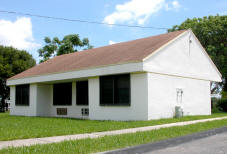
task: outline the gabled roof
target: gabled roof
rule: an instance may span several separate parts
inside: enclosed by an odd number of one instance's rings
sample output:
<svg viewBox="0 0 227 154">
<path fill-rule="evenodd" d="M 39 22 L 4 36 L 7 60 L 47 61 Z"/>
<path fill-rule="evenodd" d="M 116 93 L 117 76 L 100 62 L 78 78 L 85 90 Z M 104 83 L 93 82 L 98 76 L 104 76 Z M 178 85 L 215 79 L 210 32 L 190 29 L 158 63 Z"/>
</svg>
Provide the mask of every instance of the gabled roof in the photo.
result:
<svg viewBox="0 0 227 154">
<path fill-rule="evenodd" d="M 47 61 L 33 67 L 21 73 L 14 76 L 9 79 L 10 80 L 28 77 L 37 76 L 48 74 L 58 73 L 63 72 L 74 71 L 82 69 L 86 69 L 94 67 L 98 67 L 117 64 L 137 62 L 141 61 L 155 51 L 187 30 L 182 30 L 180 31 L 172 32 L 155 36 L 144 38 L 126 42 L 119 43 L 102 47 L 87 50 L 79 52 L 72 53 L 59 56 L 57 56 Z"/>
</svg>

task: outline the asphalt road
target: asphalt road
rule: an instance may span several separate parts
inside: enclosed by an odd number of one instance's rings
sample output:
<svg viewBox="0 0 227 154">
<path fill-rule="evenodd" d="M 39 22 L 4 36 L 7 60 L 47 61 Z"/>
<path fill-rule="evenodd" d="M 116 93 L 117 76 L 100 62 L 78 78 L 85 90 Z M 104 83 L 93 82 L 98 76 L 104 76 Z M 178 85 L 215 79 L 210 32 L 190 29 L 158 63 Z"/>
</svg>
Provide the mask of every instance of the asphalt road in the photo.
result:
<svg viewBox="0 0 227 154">
<path fill-rule="evenodd" d="M 187 143 L 185 143 L 171 147 L 166 148 L 154 151 L 148 152 L 146 153 L 149 153 L 154 154 L 152 153 L 159 154 L 175 154 L 179 153 L 184 154 L 227 154 L 227 131 L 226 133 L 220 134 L 200 139 L 195 140 Z"/>
<path fill-rule="evenodd" d="M 227 154 L 227 126 L 225 127 L 224 127 L 207 131 L 181 137 L 166 140 L 158 142 L 141 145 L 113 151 L 105 152 L 103 153 L 114 154 L 138 154 L 142 153 L 157 154 Z"/>
</svg>

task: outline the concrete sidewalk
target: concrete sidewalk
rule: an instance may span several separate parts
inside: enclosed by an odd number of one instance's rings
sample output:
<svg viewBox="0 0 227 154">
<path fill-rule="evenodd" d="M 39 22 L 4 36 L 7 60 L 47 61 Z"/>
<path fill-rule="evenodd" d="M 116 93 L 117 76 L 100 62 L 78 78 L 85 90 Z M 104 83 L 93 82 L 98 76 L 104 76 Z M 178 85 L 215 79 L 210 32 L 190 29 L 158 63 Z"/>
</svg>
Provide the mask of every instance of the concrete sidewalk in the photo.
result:
<svg viewBox="0 0 227 154">
<path fill-rule="evenodd" d="M 154 130 L 162 128 L 166 128 L 176 126 L 181 126 L 193 124 L 198 123 L 206 122 L 210 121 L 227 119 L 227 116 L 223 116 L 225 117 L 212 118 L 208 119 L 197 120 L 181 122 L 165 124 L 152 126 L 141 127 L 124 129 L 120 130 L 107 131 L 103 132 L 99 132 L 80 134 L 72 135 L 58 136 L 50 137 L 38 138 L 24 139 L 8 141 L 0 141 L 0 149 L 6 148 L 8 147 L 12 147 L 29 146 L 37 144 L 44 144 L 60 142 L 68 140 L 75 140 L 89 138 L 95 138 L 112 135 L 116 135 L 123 134 L 139 132 L 146 131 Z"/>
</svg>

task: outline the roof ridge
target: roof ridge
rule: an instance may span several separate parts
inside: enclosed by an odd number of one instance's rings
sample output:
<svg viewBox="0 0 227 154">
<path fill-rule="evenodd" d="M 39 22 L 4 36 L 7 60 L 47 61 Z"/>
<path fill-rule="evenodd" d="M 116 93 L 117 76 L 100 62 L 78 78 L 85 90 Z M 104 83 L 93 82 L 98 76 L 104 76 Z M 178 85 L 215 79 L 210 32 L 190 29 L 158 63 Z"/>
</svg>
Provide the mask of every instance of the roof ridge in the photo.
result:
<svg viewBox="0 0 227 154">
<path fill-rule="evenodd" d="M 65 56 L 71 54 L 78 54 L 82 51 L 84 52 L 88 52 L 89 50 L 89 52 L 93 50 L 94 52 L 94 49 L 98 49 L 107 47 L 111 46 L 115 46 L 120 44 L 133 42 L 136 41 L 144 39 L 148 39 L 154 37 L 156 37 L 172 33 L 180 32 L 180 31 L 184 32 L 182 31 L 188 31 L 186 30 L 177 30 L 179 31 L 169 32 L 165 33 L 156 35 L 150 36 L 144 38 L 140 38 L 132 40 L 122 42 L 118 42 L 113 44 L 102 46 L 95 48 L 83 50 L 78 51 L 66 54 L 56 56 L 52 58 L 52 59 L 56 57 Z"/>
</svg>

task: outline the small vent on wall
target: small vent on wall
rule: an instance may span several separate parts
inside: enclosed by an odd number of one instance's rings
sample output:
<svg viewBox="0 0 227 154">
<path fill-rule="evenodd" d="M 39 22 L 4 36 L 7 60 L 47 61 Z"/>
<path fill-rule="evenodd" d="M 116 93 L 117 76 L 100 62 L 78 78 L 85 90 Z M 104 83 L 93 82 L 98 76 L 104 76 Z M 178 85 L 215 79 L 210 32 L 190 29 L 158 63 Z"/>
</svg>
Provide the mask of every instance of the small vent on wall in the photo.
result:
<svg viewBox="0 0 227 154">
<path fill-rule="evenodd" d="M 89 109 L 87 108 L 81 108 L 81 112 L 82 116 L 88 116 L 89 114 Z"/>
<path fill-rule="evenodd" d="M 58 108 L 56 109 L 57 111 L 57 115 L 67 115 L 67 108 Z"/>
</svg>

